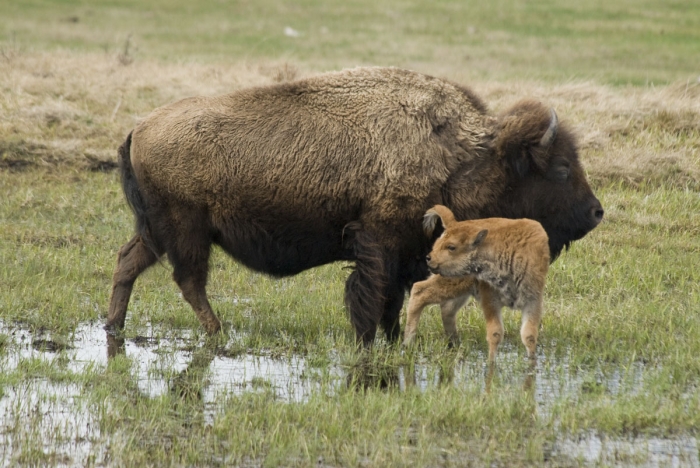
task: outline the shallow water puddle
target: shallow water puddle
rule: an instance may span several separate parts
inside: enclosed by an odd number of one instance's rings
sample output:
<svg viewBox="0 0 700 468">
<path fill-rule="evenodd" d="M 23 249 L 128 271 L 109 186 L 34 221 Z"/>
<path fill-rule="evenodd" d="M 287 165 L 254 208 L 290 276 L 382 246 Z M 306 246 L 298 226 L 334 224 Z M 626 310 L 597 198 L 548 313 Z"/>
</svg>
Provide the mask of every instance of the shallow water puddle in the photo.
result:
<svg viewBox="0 0 700 468">
<path fill-rule="evenodd" d="M 106 449 L 106 441 L 102 440 L 97 417 L 89 410 L 81 399 L 81 386 L 74 384 L 57 384 L 42 380 L 36 380 L 30 384 L 24 383 L 18 386 L 7 386 L 2 389 L 3 395 L 0 399 L 0 466 L 10 466 L 16 464 L 22 456 L 15 447 L 41 447 L 43 454 L 39 457 L 33 456 L 34 460 L 41 460 L 43 464 L 61 466 L 87 466 L 104 457 Z M 33 420 L 35 424 L 26 424 Z"/>
<path fill-rule="evenodd" d="M 157 397 L 170 390 L 173 377 L 193 366 L 207 371 L 207 383 L 203 395 L 204 402 L 211 402 L 220 394 L 240 394 L 250 391 L 272 391 L 281 401 L 298 402 L 304 401 L 322 386 L 316 376 L 319 372 L 307 363 L 305 358 L 299 355 L 277 358 L 256 354 L 240 354 L 232 356 L 216 351 L 200 362 L 194 363 L 193 355 L 204 347 L 185 332 L 174 338 L 153 338 L 152 330 L 147 329 L 145 335 L 122 341 L 118 350 L 111 349 L 101 323 L 82 323 L 75 331 L 71 340 L 53 340 L 48 335 L 34 336 L 27 330 L 9 328 L 0 323 L 0 332 L 10 337 L 5 353 L 0 359 L 4 372 L 13 371 L 22 360 L 36 359 L 49 363 L 61 358 L 68 370 L 78 374 L 91 368 L 98 369 L 107 366 L 109 352 L 123 354 L 132 361 L 132 373 L 141 392 L 148 397 Z M 441 385 L 449 384 L 459 387 L 478 384 L 486 391 L 492 380 L 504 385 L 522 386 L 534 390 L 535 398 L 542 410 L 548 411 L 553 402 L 564 397 L 573 397 L 580 392 L 603 392 L 616 397 L 619 393 L 634 394 L 642 387 L 644 365 L 635 361 L 627 369 L 620 366 L 597 367 L 584 373 L 572 368 L 569 355 L 556 358 L 550 357 L 541 352 L 534 368 L 528 367 L 518 347 L 505 342 L 500 348 L 495 370 L 488 367 L 485 353 L 476 353 L 457 361 L 453 368 L 445 370 L 419 356 L 415 365 L 385 369 L 390 374 L 388 385 L 396 385 L 402 392 L 413 386 L 423 392 Z M 331 383 L 331 388 L 337 388 L 348 380 L 337 358 L 332 357 L 329 371 L 323 380 Z M 232 336 L 229 345 L 236 339 Z"/>
<path fill-rule="evenodd" d="M 211 402 L 220 394 L 241 394 L 247 391 L 273 391 L 276 397 L 284 401 L 297 402 L 306 400 L 314 390 L 320 388 L 320 384 L 312 379 L 314 374 L 302 356 L 292 356 L 284 359 L 248 354 L 232 357 L 213 355 L 204 362 L 196 365 L 208 368 L 208 383 L 203 395 L 204 402 Z M 76 373 L 84 372 L 89 367 L 105 367 L 108 362 L 108 346 L 105 332 L 99 323 L 81 324 L 76 330 L 70 343 L 62 343 L 46 337 L 36 338 L 27 330 L 15 329 L 10 331 L 0 323 L 0 332 L 9 335 L 8 353 L 0 358 L 3 370 L 9 372 L 14 371 L 22 360 L 37 359 L 50 363 L 59 358 L 67 360 L 67 369 Z M 145 336 L 125 340 L 122 348 L 118 352 L 127 356 L 132 362 L 132 372 L 142 393 L 150 397 L 158 397 L 171 389 L 171 377 L 188 369 L 193 360 L 193 350 L 202 348 L 202 343 L 194 343 L 187 333 L 175 338 L 148 338 L 152 335 L 148 329 Z M 340 382 L 342 375 L 339 366 L 333 366 L 331 373 Z"/>
<path fill-rule="evenodd" d="M 156 398 L 173 390 L 179 374 L 193 367 L 198 371 L 206 371 L 206 382 L 201 392 L 206 422 L 213 422 L 216 412 L 215 402 L 222 396 L 259 391 L 272 392 L 281 401 L 302 402 L 323 385 L 314 378 L 315 373 L 303 357 L 295 356 L 284 359 L 248 354 L 232 357 L 211 354 L 202 361 L 193 355 L 202 348 L 202 343 L 195 343 L 186 333 L 176 338 L 162 339 L 143 337 L 125 340 L 118 352 L 128 357 L 132 364 L 131 371 L 140 393 L 150 398 Z M 39 378 L 17 385 L 6 385 L 0 388 L 0 466 L 10 466 L 23 456 L 13 448 L 20 439 L 26 448 L 27 441 L 36 440 L 32 447 L 44 447 L 41 459 L 52 465 L 63 466 L 85 466 L 104 459 L 107 440 L 101 440 L 98 417 L 81 400 L 82 386 L 74 383 L 52 382 L 45 378 Z M 0 332 L 9 338 L 0 357 L 0 368 L 6 376 L 22 366 L 31 367 L 32 361 L 58 366 L 77 375 L 89 370 L 97 371 L 107 367 L 110 351 L 106 334 L 100 323 L 81 324 L 68 341 L 9 327 L 0 322 Z M 333 383 L 341 384 L 342 373 L 336 365 L 330 371 Z M 37 422 L 31 428 L 26 424 L 29 420 Z"/>
<path fill-rule="evenodd" d="M 449 384 L 462 387 L 478 384 L 483 392 L 496 383 L 502 386 L 521 387 L 532 392 L 541 414 L 547 416 L 556 402 L 566 398 L 574 402 L 577 395 L 583 392 L 603 393 L 615 397 L 622 393 L 629 395 L 635 395 L 642 386 L 645 367 L 642 363 L 634 362 L 629 367 L 597 365 L 593 368 L 585 371 L 574 368 L 569 355 L 556 358 L 545 355 L 540 349 L 535 367 L 529 367 L 519 346 L 509 343 L 500 345 L 495 369 L 488 366 L 486 353 L 480 352 L 458 361 L 452 369 L 444 370 L 433 364 L 425 364 L 426 359 L 419 358 L 414 368 L 400 367 L 399 372 L 398 385 L 402 391 L 413 385 L 421 391 L 427 391 L 440 385 Z"/>
<path fill-rule="evenodd" d="M 319 391 L 333 394 L 357 376 L 355 370 L 343 367 L 338 356 L 330 356 L 330 363 L 318 368 L 309 364 L 303 356 L 295 355 L 283 358 L 242 353 L 233 355 L 208 349 L 185 331 L 175 338 L 153 338 L 152 330 L 146 330 L 146 335 L 121 342 L 119 348 L 110 347 L 101 323 L 81 324 L 68 340 L 6 326 L 0 322 L 0 332 L 7 337 L 0 359 L 0 368 L 5 375 L 34 362 L 46 363 L 79 375 L 87 371 L 100 371 L 108 365 L 109 353 L 124 354 L 131 362 L 131 373 L 138 391 L 145 397 L 156 398 L 175 390 L 182 376 L 192 373 L 202 376 L 197 395 L 202 401 L 205 419 L 209 424 L 214 421 L 223 397 L 251 392 L 269 392 L 281 401 L 303 402 Z M 574 404 L 581 393 L 596 392 L 612 396 L 635 394 L 642 388 L 646 367 L 641 363 L 632 363 L 628 367 L 596 364 L 577 369 L 569 355 L 553 357 L 540 353 L 534 369 L 526 363 L 519 347 L 505 342 L 500 349 L 495 370 L 487 365 L 485 353 L 475 353 L 460 359 L 449 369 L 442 369 L 425 357 L 417 356 L 414 365 L 369 370 L 371 375 L 382 374 L 379 381 L 370 381 L 367 385 L 392 386 L 404 392 L 413 387 L 423 392 L 445 385 L 489 391 L 491 386 L 524 388 L 532 392 L 541 416 L 549 416 L 554 405 L 563 401 Z M 16 440 L 37 440 L 35 447 L 42 447 L 48 464 L 83 466 L 104 459 L 108 441 L 100 435 L 98 418 L 81 399 L 82 388 L 79 384 L 54 381 L 41 377 L 29 382 L 25 379 L 18 385 L 7 384 L 0 389 L 0 465 L 11 463 L 19 456 L 13 449 Z M 583 438 L 556 440 L 546 457 L 551 460 L 570 460 L 576 464 L 590 465 L 657 466 L 699 466 L 697 440 L 693 437 L 664 438 L 614 439 L 588 434 Z M 241 337 L 232 336 L 225 349 L 237 349 L 231 344 Z M 26 427 L 26 420 L 39 421 L 38 427 Z"/>
<path fill-rule="evenodd" d="M 212 399 L 221 392 L 239 394 L 244 392 L 265 389 L 273 391 L 278 398 L 285 401 L 302 402 L 308 399 L 312 393 L 323 386 L 313 378 L 313 372 L 306 363 L 304 358 L 297 356 L 293 356 L 287 360 L 274 359 L 261 356 L 245 355 L 234 359 L 218 357 L 214 359 L 210 367 L 210 380 L 214 391 L 207 392 Z M 342 383 L 342 372 L 338 366 L 334 366 L 331 370 L 331 380 L 335 388 Z"/>
<path fill-rule="evenodd" d="M 578 462 L 586 466 L 609 466 L 669 468 L 694 467 L 700 467 L 700 461 L 698 457 L 698 444 L 696 438 L 688 436 L 680 436 L 672 438 L 618 438 L 600 437 L 594 433 L 590 433 L 576 439 L 565 439 L 559 440 L 553 445 L 550 456 L 551 459 L 562 460 L 566 459 L 574 462 Z"/>
</svg>

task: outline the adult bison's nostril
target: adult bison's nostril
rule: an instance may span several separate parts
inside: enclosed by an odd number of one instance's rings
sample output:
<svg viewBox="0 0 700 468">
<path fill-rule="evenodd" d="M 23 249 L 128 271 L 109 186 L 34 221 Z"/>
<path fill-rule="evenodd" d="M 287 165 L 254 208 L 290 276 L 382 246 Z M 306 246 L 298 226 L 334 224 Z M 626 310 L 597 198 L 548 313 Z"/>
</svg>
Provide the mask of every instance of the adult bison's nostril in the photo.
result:
<svg viewBox="0 0 700 468">
<path fill-rule="evenodd" d="M 599 204 L 599 206 L 592 209 L 592 214 L 594 219 L 596 223 L 597 224 L 601 222 L 604 216 L 604 209 Z"/>
<path fill-rule="evenodd" d="M 596 226 L 601 222 L 604 216 L 604 210 L 600 202 L 596 199 L 590 209 L 590 215 Z"/>
</svg>

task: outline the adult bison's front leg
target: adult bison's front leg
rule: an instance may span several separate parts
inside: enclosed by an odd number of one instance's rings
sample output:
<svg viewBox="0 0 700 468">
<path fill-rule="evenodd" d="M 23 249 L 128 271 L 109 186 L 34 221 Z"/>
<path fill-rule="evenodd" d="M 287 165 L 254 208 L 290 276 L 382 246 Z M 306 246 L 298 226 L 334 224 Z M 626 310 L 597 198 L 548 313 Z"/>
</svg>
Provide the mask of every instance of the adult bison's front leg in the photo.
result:
<svg viewBox="0 0 700 468">
<path fill-rule="evenodd" d="M 352 247 L 355 259 L 354 270 L 347 279 L 345 291 L 345 301 L 349 314 L 351 322 L 355 330 L 358 342 L 362 342 L 365 347 L 371 345 L 375 338 L 378 324 L 383 317 L 386 299 L 385 295 L 387 283 L 385 268 L 385 257 L 381 249 L 371 234 L 360 230 L 355 231 L 356 226 L 350 226 L 352 238 Z"/>
<path fill-rule="evenodd" d="M 398 264 L 393 255 L 387 255 L 385 263 L 385 274 L 386 280 L 384 297 L 385 299 L 383 313 L 381 317 L 380 323 L 385 332 L 388 341 L 394 343 L 400 338 L 400 313 L 404 301 L 406 288 L 400 276 Z"/>
<path fill-rule="evenodd" d="M 346 282 L 345 295 L 345 302 L 350 318 L 352 324 L 355 330 L 358 343 L 362 342 L 365 347 L 370 346 L 375 338 L 379 319 L 382 314 L 382 310 L 381 289 L 377 288 L 372 282 L 370 273 L 361 265 L 356 264 L 355 269 L 350 275 Z"/>
<path fill-rule="evenodd" d="M 399 338 L 401 333 L 400 326 L 400 314 L 403 304 L 405 296 L 404 288 L 397 285 L 399 287 L 391 287 L 388 291 L 384 311 L 381 320 L 381 324 L 386 334 L 387 340 L 392 343 L 396 342 Z"/>
</svg>

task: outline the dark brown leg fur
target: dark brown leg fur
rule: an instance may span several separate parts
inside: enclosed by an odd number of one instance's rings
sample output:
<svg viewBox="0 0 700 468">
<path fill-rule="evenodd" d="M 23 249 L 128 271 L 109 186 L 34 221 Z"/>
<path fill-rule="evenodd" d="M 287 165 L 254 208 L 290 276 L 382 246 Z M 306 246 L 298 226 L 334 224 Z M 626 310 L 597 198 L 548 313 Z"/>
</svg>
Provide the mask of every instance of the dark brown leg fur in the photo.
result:
<svg viewBox="0 0 700 468">
<path fill-rule="evenodd" d="M 386 283 L 385 267 L 383 259 L 383 253 L 371 234 L 361 230 L 352 232 L 353 239 L 352 244 L 355 261 L 354 271 L 350 274 L 346 282 L 345 293 L 345 302 L 353 325 L 356 332 L 357 341 L 362 343 L 366 347 L 370 346 L 375 338 L 378 324 L 384 313 L 384 307 L 386 302 L 384 294 Z"/>
<path fill-rule="evenodd" d="M 369 347 L 373 342 L 375 338 L 377 329 L 377 320 L 382 312 L 378 309 L 382 306 L 376 303 L 381 300 L 381 293 L 377 289 L 365 271 L 363 265 L 357 264 L 354 271 L 350 274 L 346 282 L 345 293 L 345 301 L 356 335 L 357 342 L 362 343 L 364 347 Z"/>
<path fill-rule="evenodd" d="M 119 251 L 117 263 L 113 277 L 113 284 L 107 323 L 104 328 L 109 331 L 117 331 L 124 327 L 128 305 L 134 282 L 141 273 L 156 262 L 159 257 L 145 245 L 140 235 L 135 235 L 129 242 L 123 245 Z"/>
<path fill-rule="evenodd" d="M 384 310 L 380 323 L 385 332 L 388 341 L 392 343 L 396 342 L 399 338 L 401 333 L 400 326 L 400 314 L 405 295 L 404 289 L 398 283 L 398 279 L 391 279 L 387 289 Z"/>
<path fill-rule="evenodd" d="M 214 313 L 207 299 L 206 288 L 211 241 L 206 235 L 201 223 L 195 217 L 185 220 L 190 222 L 181 223 L 181 228 L 177 233 L 177 238 L 174 243 L 166 247 L 168 257 L 174 269 L 173 278 L 180 288 L 185 299 L 192 307 L 201 323 L 210 336 L 220 331 L 221 325 L 219 320 Z M 188 224 L 192 229 L 187 229 L 182 224 Z"/>
<path fill-rule="evenodd" d="M 208 301 L 205 288 L 206 284 L 206 271 L 203 276 L 196 274 L 191 274 L 191 271 L 185 272 L 174 272 L 174 278 L 183 293 L 183 296 L 192 307 L 201 323 L 210 336 L 220 331 L 221 325 L 219 320 L 214 313 Z"/>
</svg>

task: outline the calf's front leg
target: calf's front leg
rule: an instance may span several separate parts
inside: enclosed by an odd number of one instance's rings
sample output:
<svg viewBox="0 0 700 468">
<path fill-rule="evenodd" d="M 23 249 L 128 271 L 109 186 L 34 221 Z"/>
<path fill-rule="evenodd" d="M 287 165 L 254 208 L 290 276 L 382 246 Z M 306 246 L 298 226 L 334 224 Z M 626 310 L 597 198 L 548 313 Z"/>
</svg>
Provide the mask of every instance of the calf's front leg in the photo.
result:
<svg viewBox="0 0 700 468">
<path fill-rule="evenodd" d="M 404 338 L 403 345 L 406 346 L 410 345 L 415 337 L 419 320 L 423 310 L 427 305 L 438 303 L 439 299 L 436 300 L 434 296 L 435 292 L 435 280 L 436 276 L 432 276 L 426 280 L 415 283 L 412 288 L 407 308 L 406 323 L 404 333 Z"/>
</svg>

